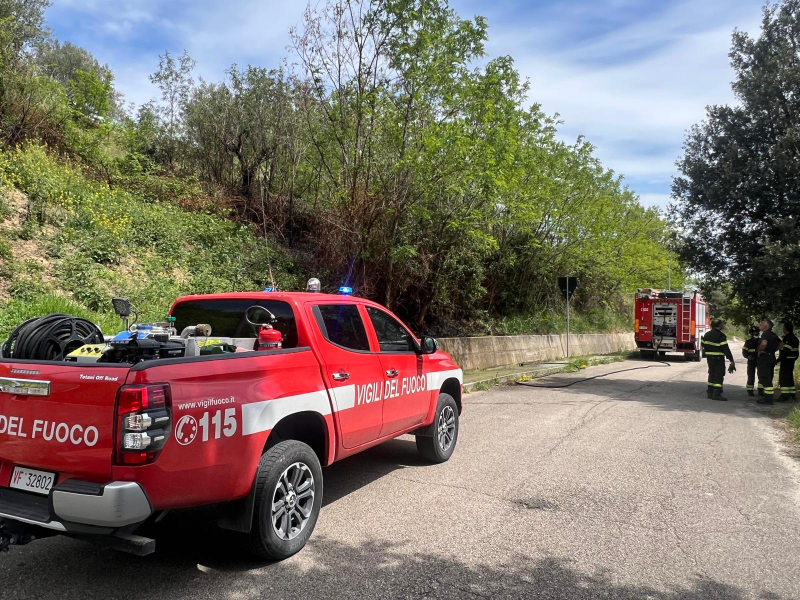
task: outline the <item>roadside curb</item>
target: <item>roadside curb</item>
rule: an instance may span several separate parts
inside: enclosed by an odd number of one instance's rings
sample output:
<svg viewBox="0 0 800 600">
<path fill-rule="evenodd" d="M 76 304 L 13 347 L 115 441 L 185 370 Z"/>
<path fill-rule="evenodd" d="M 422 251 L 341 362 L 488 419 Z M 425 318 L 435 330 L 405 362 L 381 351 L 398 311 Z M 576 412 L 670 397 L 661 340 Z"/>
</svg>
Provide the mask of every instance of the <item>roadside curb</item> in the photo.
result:
<svg viewBox="0 0 800 600">
<path fill-rule="evenodd" d="M 488 378 L 463 384 L 463 392 L 468 393 L 475 391 L 481 391 L 480 388 L 484 386 L 492 387 L 501 384 L 518 380 L 521 376 L 527 376 L 531 378 L 543 377 L 549 375 L 563 373 L 565 365 L 560 365 L 551 367 L 522 370 L 512 373 L 502 375 L 498 375 Z"/>
</svg>

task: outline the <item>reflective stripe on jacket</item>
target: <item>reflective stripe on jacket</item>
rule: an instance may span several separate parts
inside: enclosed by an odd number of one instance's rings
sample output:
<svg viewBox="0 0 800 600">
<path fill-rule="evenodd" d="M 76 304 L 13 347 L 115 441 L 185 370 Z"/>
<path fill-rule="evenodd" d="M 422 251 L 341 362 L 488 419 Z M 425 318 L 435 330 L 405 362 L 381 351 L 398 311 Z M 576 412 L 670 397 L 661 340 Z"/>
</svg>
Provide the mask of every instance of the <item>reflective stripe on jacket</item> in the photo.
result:
<svg viewBox="0 0 800 600">
<path fill-rule="evenodd" d="M 717 356 L 722 357 L 726 357 L 733 363 L 733 357 L 729 347 L 726 335 L 717 329 L 712 329 L 703 336 L 702 341 L 703 354 L 708 357 L 712 357 Z"/>
<path fill-rule="evenodd" d="M 783 347 L 780 352 L 780 357 L 788 359 L 798 358 L 798 347 L 800 344 L 797 337 L 792 333 L 791 333 L 783 337 Z"/>
</svg>

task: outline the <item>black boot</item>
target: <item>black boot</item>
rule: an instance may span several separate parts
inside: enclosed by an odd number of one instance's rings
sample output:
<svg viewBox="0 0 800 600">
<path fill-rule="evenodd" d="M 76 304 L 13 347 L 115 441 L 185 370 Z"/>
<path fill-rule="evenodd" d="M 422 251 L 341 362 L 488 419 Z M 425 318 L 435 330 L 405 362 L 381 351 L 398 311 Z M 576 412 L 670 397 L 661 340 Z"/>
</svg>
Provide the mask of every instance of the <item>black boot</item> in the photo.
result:
<svg viewBox="0 0 800 600">
<path fill-rule="evenodd" d="M 707 390 L 707 397 L 708 399 L 712 399 L 713 397 L 713 388 L 709 387 Z"/>
<path fill-rule="evenodd" d="M 788 402 L 790 401 L 790 397 L 786 394 L 780 393 L 775 399 L 774 397 L 774 402 L 782 403 L 784 402 Z"/>
<path fill-rule="evenodd" d="M 766 405 L 774 405 L 773 400 L 771 395 L 767 397 L 765 394 L 765 397 L 761 399 L 757 400 L 757 404 Z"/>
<path fill-rule="evenodd" d="M 747 392 L 749 396 L 754 397 L 755 395 L 754 391 L 752 389 L 748 389 Z"/>
<path fill-rule="evenodd" d="M 764 390 L 760 388 L 758 390 L 758 396 L 764 396 L 765 394 Z"/>
<path fill-rule="evenodd" d="M 725 401 L 729 400 L 726 397 L 722 396 L 722 389 L 720 388 L 715 388 L 712 398 L 714 400 L 721 401 Z"/>
</svg>

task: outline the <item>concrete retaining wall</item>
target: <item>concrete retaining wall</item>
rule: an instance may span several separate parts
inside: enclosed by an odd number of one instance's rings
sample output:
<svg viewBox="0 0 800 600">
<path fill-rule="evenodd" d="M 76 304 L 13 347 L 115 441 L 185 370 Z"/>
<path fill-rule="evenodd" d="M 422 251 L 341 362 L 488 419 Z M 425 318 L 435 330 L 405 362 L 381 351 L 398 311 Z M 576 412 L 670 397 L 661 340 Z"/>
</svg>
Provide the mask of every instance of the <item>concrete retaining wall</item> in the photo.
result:
<svg viewBox="0 0 800 600">
<path fill-rule="evenodd" d="M 566 356 L 566 335 L 521 335 L 519 336 L 493 336 L 438 339 L 441 349 L 452 355 L 458 364 L 464 369 L 480 369 L 509 366 L 516 364 L 557 360 Z M 633 333 L 617 333 L 613 334 L 570 334 L 570 356 L 607 354 L 627 350 L 634 350 L 636 346 Z"/>
</svg>

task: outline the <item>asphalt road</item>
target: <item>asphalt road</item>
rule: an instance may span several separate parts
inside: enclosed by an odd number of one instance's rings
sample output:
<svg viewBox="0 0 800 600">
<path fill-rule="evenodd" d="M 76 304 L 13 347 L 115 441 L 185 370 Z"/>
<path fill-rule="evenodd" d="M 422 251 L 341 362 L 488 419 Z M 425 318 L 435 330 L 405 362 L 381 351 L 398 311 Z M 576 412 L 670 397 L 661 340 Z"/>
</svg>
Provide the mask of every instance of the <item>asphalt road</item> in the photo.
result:
<svg viewBox="0 0 800 600">
<path fill-rule="evenodd" d="M 283 563 L 259 564 L 237 549 L 235 537 L 214 532 L 203 512 L 166 520 L 158 531 L 158 553 L 138 559 L 64 538 L 42 540 L 0 556 L 0 594 L 4 600 L 23 598 L 209 598 L 231 600 L 254 598 L 538 598 L 574 600 L 604 598 L 679 600 L 800 598 L 800 514 L 800 476 L 766 410 L 746 402 L 743 368 L 725 389 L 732 401 L 716 403 L 705 398 L 705 364 L 677 362 L 670 366 L 629 371 L 562 389 L 503 388 L 466 396 L 458 449 L 449 463 L 432 467 L 418 460 L 412 439 L 399 439 L 326 469 L 326 501 L 316 530 L 306 550 Z M 590 375 L 649 364 L 631 361 L 586 370 Z M 559 376 L 547 382 L 569 382 L 573 376 Z"/>
</svg>

